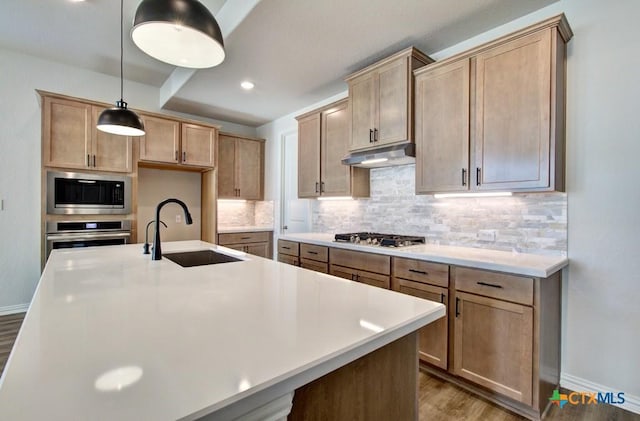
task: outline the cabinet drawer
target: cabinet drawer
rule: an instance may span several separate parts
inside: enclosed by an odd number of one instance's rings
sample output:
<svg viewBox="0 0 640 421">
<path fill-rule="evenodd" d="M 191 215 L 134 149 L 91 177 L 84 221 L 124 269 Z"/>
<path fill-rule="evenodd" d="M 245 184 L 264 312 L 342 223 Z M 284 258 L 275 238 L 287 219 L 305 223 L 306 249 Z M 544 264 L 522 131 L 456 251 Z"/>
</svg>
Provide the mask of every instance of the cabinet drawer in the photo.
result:
<svg viewBox="0 0 640 421">
<path fill-rule="evenodd" d="M 318 262 L 316 261 L 303 258 L 300 258 L 300 267 L 318 272 L 324 273 L 328 273 L 328 264 L 326 263 Z"/>
<path fill-rule="evenodd" d="M 332 264 L 330 266 L 330 274 L 336 276 L 358 282 L 386 289 L 390 289 L 390 276 L 344 267 L 343 267 Z"/>
<path fill-rule="evenodd" d="M 317 261 L 322 262 L 328 262 L 328 247 L 308 244 L 300 243 L 300 257 Z"/>
<path fill-rule="evenodd" d="M 291 241 L 283 240 L 279 239 L 278 242 L 278 254 L 284 254 L 292 256 L 299 256 L 299 243 Z"/>
<path fill-rule="evenodd" d="M 278 254 L 278 261 L 284 263 L 296 266 L 299 266 L 299 261 L 298 257 L 296 257 L 284 254 Z"/>
<path fill-rule="evenodd" d="M 264 232 L 255 232 L 233 233 L 224 233 L 218 235 L 218 243 L 221 245 L 228 244 L 249 243 L 266 242 L 270 241 L 271 232 L 268 231 Z"/>
<path fill-rule="evenodd" d="M 456 290 L 463 291 L 494 298 L 529 305 L 533 305 L 533 286 L 534 280 L 531 278 L 466 268 L 455 268 L 455 286 Z"/>
<path fill-rule="evenodd" d="M 332 248 L 330 250 L 330 260 L 331 264 L 373 272 L 386 275 L 390 275 L 390 256 L 346 250 L 342 249 Z"/>
<path fill-rule="evenodd" d="M 393 271 L 394 277 L 402 278 L 410 280 L 444 287 L 448 287 L 449 283 L 449 266 L 445 264 L 427 262 L 418 260 L 393 257 Z"/>
</svg>

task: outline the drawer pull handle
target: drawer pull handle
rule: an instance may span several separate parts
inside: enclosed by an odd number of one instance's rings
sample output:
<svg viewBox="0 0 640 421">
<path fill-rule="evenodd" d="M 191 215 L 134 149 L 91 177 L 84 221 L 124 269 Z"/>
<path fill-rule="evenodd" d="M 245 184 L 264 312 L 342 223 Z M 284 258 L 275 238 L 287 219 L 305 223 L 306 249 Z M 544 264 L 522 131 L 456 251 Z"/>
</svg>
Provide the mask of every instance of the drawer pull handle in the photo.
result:
<svg viewBox="0 0 640 421">
<path fill-rule="evenodd" d="M 246 240 L 251 239 L 251 237 L 241 237 L 241 240 Z"/>
<path fill-rule="evenodd" d="M 285 246 L 281 246 L 282 249 L 290 250 L 292 248 Z"/>
<path fill-rule="evenodd" d="M 460 314 L 459 308 L 460 298 L 456 297 L 455 308 L 455 317 L 457 318 Z"/>
<path fill-rule="evenodd" d="M 503 286 L 494 284 L 487 283 L 479 281 L 478 280 L 477 284 L 483 286 L 484 286 L 501 289 L 503 288 Z"/>
<path fill-rule="evenodd" d="M 420 274 L 427 276 L 428 274 L 428 272 L 424 271 L 417 270 L 413 269 L 409 269 L 409 272 Z"/>
<path fill-rule="evenodd" d="M 318 255 L 318 252 L 312 251 L 307 251 L 308 254 Z"/>
<path fill-rule="evenodd" d="M 445 300 L 445 294 L 443 293 L 441 293 L 441 298 L 440 302 L 444 304 Z"/>
</svg>

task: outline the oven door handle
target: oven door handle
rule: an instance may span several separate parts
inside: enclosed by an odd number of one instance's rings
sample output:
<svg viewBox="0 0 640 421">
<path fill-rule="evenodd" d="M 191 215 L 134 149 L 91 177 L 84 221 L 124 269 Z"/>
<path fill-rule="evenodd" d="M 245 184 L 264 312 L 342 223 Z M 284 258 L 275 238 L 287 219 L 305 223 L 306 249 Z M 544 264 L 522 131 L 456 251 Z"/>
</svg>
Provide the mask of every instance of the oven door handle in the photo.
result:
<svg viewBox="0 0 640 421">
<path fill-rule="evenodd" d="M 88 240 L 101 239 L 107 239 L 126 238 L 131 236 L 131 233 L 127 232 L 121 233 L 98 233 L 76 234 L 68 235 L 70 234 L 48 234 L 46 238 L 49 241 L 54 241 L 58 240 L 69 241 Z"/>
</svg>

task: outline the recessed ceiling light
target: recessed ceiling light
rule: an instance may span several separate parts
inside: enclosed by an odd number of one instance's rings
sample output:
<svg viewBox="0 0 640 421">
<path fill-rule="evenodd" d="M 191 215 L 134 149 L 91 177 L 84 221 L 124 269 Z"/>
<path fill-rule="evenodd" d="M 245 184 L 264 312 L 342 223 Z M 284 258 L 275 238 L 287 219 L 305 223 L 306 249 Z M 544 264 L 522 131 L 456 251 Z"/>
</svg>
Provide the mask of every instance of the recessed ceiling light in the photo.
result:
<svg viewBox="0 0 640 421">
<path fill-rule="evenodd" d="M 249 81 L 244 81 L 241 83 L 241 87 L 246 90 L 250 90 L 254 88 L 255 84 Z"/>
</svg>

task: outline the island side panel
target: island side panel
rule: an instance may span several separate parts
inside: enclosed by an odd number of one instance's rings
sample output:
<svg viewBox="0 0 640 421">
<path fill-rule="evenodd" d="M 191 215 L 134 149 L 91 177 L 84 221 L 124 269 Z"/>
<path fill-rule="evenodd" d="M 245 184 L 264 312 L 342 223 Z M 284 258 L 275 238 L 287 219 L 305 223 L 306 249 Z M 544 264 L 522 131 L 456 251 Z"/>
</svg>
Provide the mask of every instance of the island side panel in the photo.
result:
<svg viewBox="0 0 640 421">
<path fill-rule="evenodd" d="M 292 410 L 288 417 L 288 421 L 353 420 L 417 420 L 418 410 L 418 374 L 417 333 L 413 332 L 310 383 L 295 390 Z"/>
</svg>

